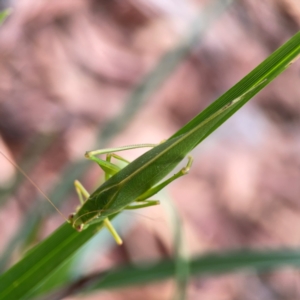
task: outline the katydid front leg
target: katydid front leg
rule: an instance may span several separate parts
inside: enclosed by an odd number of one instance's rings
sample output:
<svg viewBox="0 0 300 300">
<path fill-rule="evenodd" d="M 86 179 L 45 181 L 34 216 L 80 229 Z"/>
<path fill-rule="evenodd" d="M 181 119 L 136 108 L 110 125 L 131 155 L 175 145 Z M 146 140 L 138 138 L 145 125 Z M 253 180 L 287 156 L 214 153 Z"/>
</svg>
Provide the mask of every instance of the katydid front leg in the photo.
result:
<svg viewBox="0 0 300 300">
<path fill-rule="evenodd" d="M 76 181 L 74 182 L 75 188 L 81 203 L 81 206 L 90 196 L 90 194 L 88 192 L 78 180 L 74 180 Z M 122 245 L 122 240 L 116 231 L 112 224 L 108 218 L 105 218 L 103 222 L 105 227 L 107 228 L 115 240 L 118 245 Z M 78 231 L 80 231 L 79 229 L 78 227 Z M 82 231 L 82 228 L 81 229 Z"/>
</svg>

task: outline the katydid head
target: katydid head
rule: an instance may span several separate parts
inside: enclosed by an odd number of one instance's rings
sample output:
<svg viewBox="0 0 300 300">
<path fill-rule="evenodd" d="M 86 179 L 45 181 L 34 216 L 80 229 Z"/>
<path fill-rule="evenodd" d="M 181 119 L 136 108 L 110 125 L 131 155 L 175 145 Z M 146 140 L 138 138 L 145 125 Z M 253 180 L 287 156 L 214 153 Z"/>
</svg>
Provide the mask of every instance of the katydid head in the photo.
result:
<svg viewBox="0 0 300 300">
<path fill-rule="evenodd" d="M 78 218 L 74 217 L 77 215 L 75 213 L 71 213 L 73 214 L 69 215 L 68 221 L 71 225 L 76 231 L 80 232 L 87 227 L 81 220 L 81 219 L 77 217 Z"/>
<path fill-rule="evenodd" d="M 71 225 L 76 231 L 80 232 L 85 229 L 90 225 L 101 221 L 105 218 L 100 218 L 102 210 L 98 210 L 81 213 L 80 212 L 80 207 L 79 210 L 78 210 L 70 215 L 69 216 L 68 221 Z"/>
</svg>

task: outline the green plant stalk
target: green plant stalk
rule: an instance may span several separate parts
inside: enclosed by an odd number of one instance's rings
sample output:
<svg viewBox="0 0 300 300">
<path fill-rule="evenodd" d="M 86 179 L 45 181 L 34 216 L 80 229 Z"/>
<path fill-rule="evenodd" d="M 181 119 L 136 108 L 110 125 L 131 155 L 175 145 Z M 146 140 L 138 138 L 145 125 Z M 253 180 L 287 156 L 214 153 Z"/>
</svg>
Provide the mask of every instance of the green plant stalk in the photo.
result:
<svg viewBox="0 0 300 300">
<path fill-rule="evenodd" d="M 300 250 L 274 250 L 262 251 L 246 250 L 242 249 L 228 252 L 204 254 L 203 255 L 194 257 L 186 262 L 189 266 L 190 272 L 190 276 L 204 277 L 220 275 L 238 271 L 250 271 L 251 273 L 255 270 L 261 273 L 272 271 L 273 269 L 285 266 L 296 267 L 300 267 Z M 176 274 L 176 259 L 166 259 L 154 262 L 145 262 L 138 265 L 132 265 L 130 264 L 112 269 L 111 270 L 89 275 L 79 279 L 71 284 L 60 288 L 54 292 L 43 296 L 42 299 L 60 299 L 75 294 L 79 285 L 85 286 L 80 293 L 88 293 L 99 290 L 108 289 L 116 289 L 136 285 L 149 284 L 169 279 L 170 278 L 175 278 Z"/>
<path fill-rule="evenodd" d="M 224 253 L 216 253 L 208 254 L 196 257 L 187 262 L 190 267 L 190 275 L 195 276 L 209 276 L 216 275 L 243 270 L 269 271 L 277 267 L 287 266 L 300 267 L 300 249 L 298 250 L 277 250 L 259 251 L 241 250 Z M 114 269 L 99 275 L 99 279 L 85 290 L 90 291 L 100 289 L 108 289 L 119 288 L 133 285 L 149 283 L 167 279 L 175 276 L 176 263 L 173 259 L 169 259 L 151 263 L 145 263 L 138 266 L 130 265 Z"/>
</svg>

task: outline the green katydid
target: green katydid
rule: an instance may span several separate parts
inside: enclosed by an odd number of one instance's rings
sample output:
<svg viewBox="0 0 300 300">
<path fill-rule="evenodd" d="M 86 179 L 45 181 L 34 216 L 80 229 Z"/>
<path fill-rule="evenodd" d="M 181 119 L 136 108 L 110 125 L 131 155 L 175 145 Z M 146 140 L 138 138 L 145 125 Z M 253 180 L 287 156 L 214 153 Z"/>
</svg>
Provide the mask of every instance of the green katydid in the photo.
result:
<svg viewBox="0 0 300 300">
<path fill-rule="evenodd" d="M 159 203 L 158 201 L 149 199 L 163 188 L 176 179 L 188 173 L 192 163 L 192 157 L 188 156 L 188 161 L 185 167 L 165 181 L 159 182 L 166 176 L 189 154 L 192 149 L 196 147 L 206 133 L 205 126 L 221 117 L 223 113 L 242 100 L 244 96 L 267 80 L 265 79 L 237 98 L 228 103 L 202 122 L 192 130 L 175 138 L 171 138 L 156 146 L 150 144 L 136 145 L 86 152 L 86 158 L 93 160 L 103 169 L 105 173 L 106 181 L 95 191 L 90 196 L 78 181 L 74 182 L 78 194 L 81 201 L 81 205 L 76 212 L 69 217 L 69 221 L 74 228 L 78 231 L 85 229 L 88 225 L 103 221 L 105 226 L 108 228 L 118 244 L 122 243 L 120 238 L 109 221 L 109 216 L 125 209 L 135 209 L 155 205 Z M 119 156 L 111 153 L 131 149 L 140 147 L 154 147 L 130 163 Z M 111 163 L 112 156 L 129 164 L 122 169 Z M 101 160 L 95 156 L 101 154 L 107 154 L 106 160 Z"/>
</svg>

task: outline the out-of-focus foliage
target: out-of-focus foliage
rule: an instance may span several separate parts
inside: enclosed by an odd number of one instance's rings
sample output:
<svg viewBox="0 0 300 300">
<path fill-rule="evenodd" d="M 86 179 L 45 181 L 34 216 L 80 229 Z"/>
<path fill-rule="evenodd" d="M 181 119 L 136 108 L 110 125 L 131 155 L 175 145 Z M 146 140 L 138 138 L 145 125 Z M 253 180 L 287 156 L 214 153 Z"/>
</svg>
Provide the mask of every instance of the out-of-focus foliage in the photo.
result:
<svg viewBox="0 0 300 300">
<path fill-rule="evenodd" d="M 139 81 L 152 69 L 163 54 L 172 51 L 186 28 L 204 2 L 178 1 L 175 7 L 173 1 L 85 1 L 56 1 L 49 3 L 30 1 L 19 1 L 14 8 L 14 13 L 5 23 L 0 33 L 0 149 L 18 161 L 43 190 L 47 190 L 59 183 L 50 195 L 52 200 L 61 204 L 65 216 L 75 209 L 76 203 L 67 192 L 72 186 L 73 178 L 81 177 L 90 191 L 98 183 L 99 173 L 96 165 L 84 172 L 89 165 L 81 161 L 75 166 L 67 165 L 76 161 L 96 143 L 103 145 L 112 140 L 117 128 L 122 131 L 111 142 L 116 145 L 150 142 L 156 143 L 169 137 L 206 106 L 246 74 L 299 29 L 299 5 L 297 1 L 267 1 L 256 3 L 246 0 L 236 2 L 207 31 L 201 42 L 170 76 L 168 81 L 143 108 L 135 103 L 128 107 L 128 95 L 136 87 L 140 88 Z M 181 217 L 188 251 L 193 255 L 214 250 L 222 251 L 235 248 L 295 247 L 299 245 L 299 236 L 294 229 L 299 227 L 299 99 L 299 64 L 295 64 L 234 117 L 193 153 L 195 160 L 190 174 L 171 186 L 170 192 Z M 0 253 L 7 255 L 0 266 L 7 267 L 17 260 L 24 249 L 42 239 L 62 221 L 59 216 L 45 217 L 49 207 L 47 203 L 41 208 L 36 208 L 37 191 L 26 181 L 19 179 L 13 184 L 13 167 L 0 158 L 0 181 L 5 197 L 1 197 L 0 225 L 3 231 L 0 247 Z M 135 215 L 129 214 L 121 227 L 130 230 L 124 248 L 102 253 L 113 245 L 109 236 L 103 243 L 94 244 L 88 248 L 93 259 L 88 261 L 83 251 L 71 265 L 71 275 L 78 276 L 107 269 L 122 262 L 146 260 L 172 255 L 171 236 L 162 211 L 158 208 L 138 212 L 137 225 L 129 224 Z M 260 295 L 298 297 L 294 282 L 300 279 L 294 271 L 277 271 L 265 276 L 230 276 L 191 282 L 188 289 L 188 298 L 200 293 L 202 297 L 252 298 L 253 289 Z M 157 287 L 141 288 L 122 293 L 124 298 L 154 298 L 159 287 L 161 299 L 169 299 L 173 289 L 169 283 Z M 124 155 L 131 160 L 141 153 L 137 152 Z M 32 227 L 31 211 L 39 221 Z M 124 110 L 126 123 L 119 122 Z M 107 294 L 96 295 L 105 299 Z M 143 85 L 146 95 L 148 86 Z M 138 107 L 140 112 L 133 117 Z"/>
<path fill-rule="evenodd" d="M 11 13 L 11 10 L 9 9 L 7 9 L 0 12 L 0 25 L 2 25 L 2 24 Z"/>
</svg>

